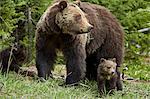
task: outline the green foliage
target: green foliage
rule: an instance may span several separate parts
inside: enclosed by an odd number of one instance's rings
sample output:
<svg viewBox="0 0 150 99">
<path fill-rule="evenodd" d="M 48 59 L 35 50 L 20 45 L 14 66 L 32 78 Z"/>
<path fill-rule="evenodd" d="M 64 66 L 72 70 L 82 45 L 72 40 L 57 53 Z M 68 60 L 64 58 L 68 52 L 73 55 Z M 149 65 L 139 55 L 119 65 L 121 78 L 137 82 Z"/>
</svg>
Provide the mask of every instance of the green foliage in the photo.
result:
<svg viewBox="0 0 150 99">
<path fill-rule="evenodd" d="M 125 59 L 133 59 L 142 58 L 144 54 L 144 56 L 149 56 L 150 52 L 149 54 L 150 50 L 150 43 L 149 45 L 150 40 L 150 36 L 149 34 L 145 34 L 136 32 L 133 32 L 133 33 L 126 35 L 126 39 L 129 41 L 126 41 L 126 55 Z M 141 55 L 142 57 L 140 57 Z"/>
<path fill-rule="evenodd" d="M 34 34 L 35 28 L 35 26 L 37 22 L 41 16 L 41 15 L 47 7 L 51 0 L 2 0 L 0 4 L 0 22 L 3 24 L 0 24 L 0 38 L 1 36 L 0 45 L 0 50 L 5 49 L 3 48 L 7 47 L 13 43 L 14 43 L 15 39 L 15 37 L 11 37 L 13 36 L 10 34 L 19 35 L 25 35 L 25 38 L 24 36 L 23 41 L 21 40 L 18 41 L 22 43 L 28 48 L 28 52 L 31 56 L 31 50 L 32 52 L 32 57 L 33 55 L 35 50 L 34 43 L 34 38 L 35 32 Z M 17 25 L 20 20 L 22 20 L 23 23 L 24 21 L 24 27 L 19 30 L 21 32 L 19 33 L 14 33 L 14 30 L 18 28 L 19 26 Z M 28 16 L 29 10 L 30 8 L 31 14 L 31 20 L 29 20 L 29 14 Z"/>
<path fill-rule="evenodd" d="M 16 26 L 14 24 L 16 23 L 17 19 L 13 17 L 15 17 L 17 15 L 15 11 L 15 5 L 13 1 L 11 0 L 1 0 L 0 5 L 0 20 L 1 24 L 0 25 L 0 33 L 1 39 L 4 39 L 0 41 L 0 45 L 4 45 L 8 45 L 12 39 L 10 36 L 10 34 Z M 1 46 L 0 47 L 1 49 Z"/>
<path fill-rule="evenodd" d="M 50 3 L 52 0 L 12 0 L 15 2 L 16 6 L 18 9 L 19 10 L 21 10 L 23 12 L 22 10 L 26 10 L 28 6 L 29 7 L 31 8 L 32 16 L 33 19 L 36 23 L 39 19 L 39 18 L 44 11 Z M 26 12 L 25 15 L 27 14 Z M 27 16 L 26 17 L 27 19 Z"/>
<path fill-rule="evenodd" d="M 17 19 L 12 18 L 15 16 L 16 16 L 15 7 L 15 5 L 13 1 L 9 0 L 2 0 L 0 4 L 2 4 L 0 6 L 0 10 L 1 14 L 0 12 L 0 17 L 2 24 L 0 24 L 1 31 L 2 30 L 7 32 L 11 32 L 13 29 L 14 28 L 15 28 L 14 24 L 15 24 Z"/>
</svg>

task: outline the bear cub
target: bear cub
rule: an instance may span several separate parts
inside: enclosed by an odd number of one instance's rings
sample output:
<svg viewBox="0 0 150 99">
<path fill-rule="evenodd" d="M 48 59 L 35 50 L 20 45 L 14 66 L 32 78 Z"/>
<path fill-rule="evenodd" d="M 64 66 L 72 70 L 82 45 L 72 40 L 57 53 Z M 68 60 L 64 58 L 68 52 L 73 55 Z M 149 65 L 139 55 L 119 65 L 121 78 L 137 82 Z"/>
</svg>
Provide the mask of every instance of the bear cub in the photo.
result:
<svg viewBox="0 0 150 99">
<path fill-rule="evenodd" d="M 36 74 L 32 71 L 30 71 L 24 70 L 20 68 L 23 63 L 25 62 L 27 57 L 26 50 L 25 46 L 19 43 L 16 43 L 11 46 L 5 49 L 0 52 L 0 72 L 3 74 L 5 74 L 9 72 L 10 71 L 15 71 L 15 72 L 25 76 L 29 76 L 34 77 L 35 75 Z"/>
<path fill-rule="evenodd" d="M 107 59 L 101 58 L 100 60 L 100 64 L 98 65 L 97 74 L 97 81 L 98 87 L 100 94 L 100 95 L 104 94 L 108 92 L 108 93 L 112 94 L 115 89 L 116 89 L 117 75 L 116 69 L 117 63 L 116 65 L 116 60 L 115 58 L 106 60 Z"/>
<path fill-rule="evenodd" d="M 2 74 L 6 73 L 8 71 L 16 71 L 14 72 L 18 73 L 20 69 L 20 65 L 23 63 L 26 57 L 25 52 L 25 47 L 24 49 L 23 45 L 16 43 L 11 47 L 8 47 L 8 48 L 1 51 L 0 54 L 0 67 Z"/>
</svg>

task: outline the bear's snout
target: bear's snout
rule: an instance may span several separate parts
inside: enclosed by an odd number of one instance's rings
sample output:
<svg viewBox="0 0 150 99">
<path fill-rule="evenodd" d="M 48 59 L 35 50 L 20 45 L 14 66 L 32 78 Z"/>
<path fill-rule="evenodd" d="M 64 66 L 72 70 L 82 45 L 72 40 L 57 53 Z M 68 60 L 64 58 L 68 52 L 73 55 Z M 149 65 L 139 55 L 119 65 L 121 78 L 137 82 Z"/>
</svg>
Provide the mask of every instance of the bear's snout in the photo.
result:
<svg viewBox="0 0 150 99">
<path fill-rule="evenodd" d="M 114 73 L 116 72 L 112 71 L 112 75 L 114 75 Z"/>
<path fill-rule="evenodd" d="M 111 73 L 113 76 L 115 74 L 115 70 L 112 70 Z"/>
<path fill-rule="evenodd" d="M 93 28 L 93 26 L 89 24 L 89 26 L 87 28 L 81 29 L 81 34 L 84 33 L 89 33 Z"/>
<path fill-rule="evenodd" d="M 88 32 L 90 32 L 93 28 L 93 26 L 91 24 L 88 28 Z"/>
</svg>

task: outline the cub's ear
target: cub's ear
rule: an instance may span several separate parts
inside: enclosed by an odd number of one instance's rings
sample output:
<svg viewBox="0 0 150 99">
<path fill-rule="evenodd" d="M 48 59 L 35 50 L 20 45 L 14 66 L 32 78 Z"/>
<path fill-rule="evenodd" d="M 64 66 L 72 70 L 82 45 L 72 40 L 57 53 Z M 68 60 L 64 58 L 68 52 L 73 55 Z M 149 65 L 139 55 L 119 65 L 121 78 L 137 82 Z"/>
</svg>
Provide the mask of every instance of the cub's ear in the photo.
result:
<svg viewBox="0 0 150 99">
<path fill-rule="evenodd" d="M 74 4 L 77 4 L 75 5 L 80 6 L 81 1 L 80 0 L 76 0 L 75 2 L 74 0 Z"/>
<path fill-rule="evenodd" d="M 114 61 L 112 62 L 116 62 L 116 58 L 114 58 L 110 60 Z"/>
<path fill-rule="evenodd" d="M 103 58 L 101 58 L 100 61 L 100 63 L 105 62 L 107 60 Z"/>
<path fill-rule="evenodd" d="M 67 1 L 60 1 L 59 6 L 61 10 L 64 10 L 67 6 Z"/>
<path fill-rule="evenodd" d="M 18 45 L 19 47 L 18 43 L 13 43 L 15 44 L 11 45 L 11 49 L 15 50 L 16 52 L 18 49 Z"/>
</svg>

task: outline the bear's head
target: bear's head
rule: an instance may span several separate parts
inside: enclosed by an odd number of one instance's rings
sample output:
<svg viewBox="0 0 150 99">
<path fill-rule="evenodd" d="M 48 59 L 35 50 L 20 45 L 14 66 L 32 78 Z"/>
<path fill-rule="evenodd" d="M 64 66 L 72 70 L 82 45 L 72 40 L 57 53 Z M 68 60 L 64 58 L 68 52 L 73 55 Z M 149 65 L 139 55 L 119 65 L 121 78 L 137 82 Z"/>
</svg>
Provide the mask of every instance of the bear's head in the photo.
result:
<svg viewBox="0 0 150 99">
<path fill-rule="evenodd" d="M 16 58 L 15 61 L 19 64 L 23 63 L 27 57 L 26 56 L 26 52 L 27 54 L 26 50 L 27 51 L 24 45 L 19 43 L 15 43 L 12 47 L 13 48 L 12 53 L 15 58 Z"/>
<path fill-rule="evenodd" d="M 98 67 L 99 69 L 98 70 L 101 74 L 105 76 L 105 78 L 109 80 L 112 76 L 114 76 L 116 72 L 116 68 L 117 64 L 116 63 L 116 59 L 115 58 L 107 60 L 103 58 L 101 58 L 100 61 L 100 63 Z"/>
<path fill-rule="evenodd" d="M 88 21 L 86 17 L 84 12 L 74 3 L 69 3 L 66 1 L 60 1 L 59 3 L 58 1 L 58 6 L 60 10 L 56 15 L 55 20 L 55 22 L 61 30 L 63 34 L 64 33 L 75 34 L 79 34 L 86 33 L 90 32 L 90 31 L 93 27 Z"/>
</svg>

